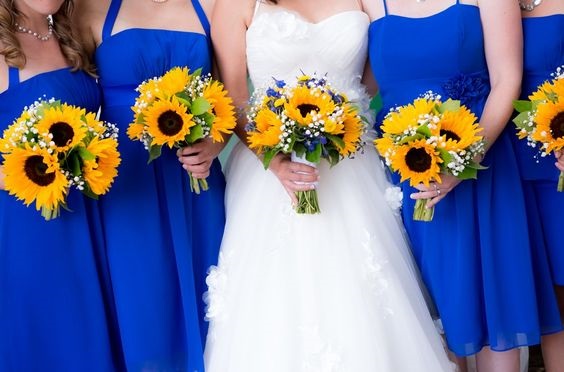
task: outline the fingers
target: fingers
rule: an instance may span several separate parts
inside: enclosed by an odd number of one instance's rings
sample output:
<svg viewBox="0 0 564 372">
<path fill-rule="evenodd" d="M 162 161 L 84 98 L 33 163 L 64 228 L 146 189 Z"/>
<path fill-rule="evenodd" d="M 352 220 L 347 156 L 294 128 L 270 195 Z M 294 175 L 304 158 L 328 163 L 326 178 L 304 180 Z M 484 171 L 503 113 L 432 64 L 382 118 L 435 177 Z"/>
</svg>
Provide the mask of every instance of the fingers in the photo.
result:
<svg viewBox="0 0 564 372">
<path fill-rule="evenodd" d="M 420 192 L 412 193 L 409 197 L 414 200 L 427 199 L 426 208 L 431 208 L 443 199 L 453 188 L 445 188 L 440 186 L 436 183 L 432 183 L 429 187 L 421 184 L 414 187 Z"/>
<path fill-rule="evenodd" d="M 559 162 L 555 163 L 556 168 L 559 169 L 559 170 L 564 172 L 564 160 L 561 162 Z"/>
<path fill-rule="evenodd" d="M 298 202 L 297 196 L 294 191 L 293 191 L 285 186 L 284 187 L 291 200 L 292 206 L 296 206 Z"/>
<path fill-rule="evenodd" d="M 195 178 L 205 178 L 209 175 L 212 162 L 210 161 L 206 161 L 198 164 L 187 164 L 185 162 L 182 166 L 185 170 L 192 174 Z"/>
</svg>

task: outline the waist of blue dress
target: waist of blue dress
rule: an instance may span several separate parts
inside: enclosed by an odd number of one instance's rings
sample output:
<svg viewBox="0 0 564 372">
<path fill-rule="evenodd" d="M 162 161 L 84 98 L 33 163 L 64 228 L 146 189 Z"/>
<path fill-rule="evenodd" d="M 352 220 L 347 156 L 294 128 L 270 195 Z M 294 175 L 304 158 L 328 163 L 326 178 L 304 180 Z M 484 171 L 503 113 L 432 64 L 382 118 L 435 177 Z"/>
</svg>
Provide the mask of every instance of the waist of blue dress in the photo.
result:
<svg viewBox="0 0 564 372">
<path fill-rule="evenodd" d="M 137 86 L 132 86 L 128 85 L 125 86 L 102 87 L 103 100 L 103 104 L 104 108 L 114 107 L 119 106 L 127 106 L 129 107 L 134 105 L 135 101 L 139 94 L 136 90 Z"/>
</svg>

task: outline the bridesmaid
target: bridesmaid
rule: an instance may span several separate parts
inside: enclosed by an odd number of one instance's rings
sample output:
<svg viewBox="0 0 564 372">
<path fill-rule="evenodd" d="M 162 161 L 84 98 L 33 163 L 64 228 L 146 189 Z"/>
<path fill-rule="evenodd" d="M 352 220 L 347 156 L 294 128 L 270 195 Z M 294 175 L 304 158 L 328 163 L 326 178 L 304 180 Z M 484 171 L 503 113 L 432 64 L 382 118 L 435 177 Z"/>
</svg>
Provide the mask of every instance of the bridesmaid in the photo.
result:
<svg viewBox="0 0 564 372">
<path fill-rule="evenodd" d="M 459 99 L 479 116 L 488 145 L 488 152 L 482 163 L 489 168 L 479 173 L 478 180 L 461 181 L 445 175 L 442 184 L 413 188 L 403 185 L 404 195 L 403 219 L 412 242 L 412 249 L 425 281 L 437 306 L 450 350 L 460 357 L 476 354 L 478 371 L 519 371 L 519 353 L 517 347 L 539 343 L 541 334 L 561 330 L 561 323 L 545 260 L 531 255 L 525 210 L 525 201 L 510 137 L 515 135 L 513 128 L 504 129 L 513 111 L 511 102 L 519 96 L 522 68 L 522 37 L 518 3 L 514 0 L 440 0 L 420 2 L 414 0 L 372 1 L 369 13 L 374 21 L 369 30 L 369 54 L 372 68 L 380 86 L 385 112 L 391 107 L 408 103 L 429 89 L 445 98 Z M 431 199 L 431 204 L 437 204 L 433 222 L 415 222 L 412 218 L 415 199 Z"/>
<path fill-rule="evenodd" d="M 0 371 L 106 371 L 121 370 L 120 363 L 113 357 L 109 325 L 111 306 L 105 273 L 102 269 L 105 258 L 102 250 L 97 204 L 76 192 L 71 192 L 67 200 L 72 212 L 63 211 L 57 219 L 46 222 L 33 206 L 27 207 L 4 191 L 2 169 L 0 165 Z M 100 102 L 99 92 L 92 75 L 92 69 L 70 26 L 70 17 L 73 7 L 73 0 L 0 0 L 0 132 L 18 117 L 24 108 L 41 97 L 53 98 L 97 112 Z"/>
<path fill-rule="evenodd" d="M 542 251 L 546 248 L 551 269 L 552 278 L 560 307 L 560 311 L 564 313 L 564 251 L 561 236 L 561 217 L 564 210 L 564 193 L 557 192 L 557 183 L 560 172 L 554 165 L 554 157 L 537 157 L 537 151 L 526 145 L 525 141 L 518 140 L 517 136 L 511 135 L 515 146 L 527 205 L 527 212 L 531 234 L 533 238 L 533 248 Z M 564 1 L 545 0 L 539 3 L 528 0 L 519 1 L 522 10 L 524 38 L 524 69 L 521 99 L 526 99 L 544 81 L 551 78 L 550 74 L 558 67 L 564 65 Z M 542 337 L 542 345 L 544 360 L 548 371 L 556 371 L 564 365 L 564 331 Z"/>
<path fill-rule="evenodd" d="M 208 177 L 210 190 L 198 195 L 190 193 L 187 172 L 182 168 L 174 151 L 164 149 L 161 157 L 147 166 L 148 154 L 141 144 L 127 139 L 126 130 L 133 117 L 131 107 L 137 94 L 135 88 L 146 79 L 161 75 L 174 66 L 187 66 L 192 70 L 202 68 L 204 73 L 210 72 L 212 66 L 207 13 L 211 11 L 212 1 L 168 0 L 139 1 L 127 0 L 80 1 L 78 24 L 83 25 L 83 39 L 94 56 L 103 93 L 102 118 L 117 123 L 120 129 L 120 149 L 123 160 L 119 170 L 120 174 L 111 193 L 101 204 L 104 233 L 124 355 L 128 370 L 174 370 L 203 371 L 202 351 L 205 334 L 204 305 L 201 298 L 205 288 L 205 275 L 209 266 L 215 264 L 224 226 L 224 210 L 223 206 L 224 180 L 218 161 L 214 160 L 222 147 L 205 141 L 185 150 L 184 154 L 193 160 L 187 167 L 196 177 Z"/>
</svg>

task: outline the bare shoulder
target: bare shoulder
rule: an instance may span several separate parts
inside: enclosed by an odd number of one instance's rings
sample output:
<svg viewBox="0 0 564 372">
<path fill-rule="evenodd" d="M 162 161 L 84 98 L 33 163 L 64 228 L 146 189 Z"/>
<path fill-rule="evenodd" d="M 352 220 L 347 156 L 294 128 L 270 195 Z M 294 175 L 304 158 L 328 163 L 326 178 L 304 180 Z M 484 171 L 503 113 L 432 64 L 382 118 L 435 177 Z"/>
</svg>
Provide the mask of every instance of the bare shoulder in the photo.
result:
<svg viewBox="0 0 564 372">
<path fill-rule="evenodd" d="M 3 57 L 0 57 L 0 93 L 1 93 L 8 89 L 8 67 Z M 2 43 L 0 41 L 0 48 L 2 47 Z"/>
<path fill-rule="evenodd" d="M 111 1 L 112 0 L 98 0 L 94 1 L 90 0 L 75 0 L 75 9 L 73 13 L 73 20 L 79 33 L 80 39 L 91 54 L 101 40 L 102 29 Z"/>
<path fill-rule="evenodd" d="M 384 17 L 385 13 L 383 2 L 383 1 L 364 0 L 360 0 L 361 5 L 364 12 L 367 13 L 371 21 Z"/>
<path fill-rule="evenodd" d="M 215 0 L 214 15 L 220 15 L 220 17 L 230 15 L 238 20 L 243 20 L 247 25 L 250 24 L 253 14 L 255 5 L 257 1 L 265 1 L 263 0 Z"/>
</svg>

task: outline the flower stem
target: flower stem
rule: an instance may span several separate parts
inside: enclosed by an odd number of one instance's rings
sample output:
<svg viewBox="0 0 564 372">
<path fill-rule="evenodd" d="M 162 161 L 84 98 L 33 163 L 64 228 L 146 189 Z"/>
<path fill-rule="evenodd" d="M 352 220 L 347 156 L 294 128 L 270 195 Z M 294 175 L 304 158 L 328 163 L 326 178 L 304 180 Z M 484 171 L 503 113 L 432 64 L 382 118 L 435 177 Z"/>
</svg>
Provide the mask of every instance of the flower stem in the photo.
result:
<svg viewBox="0 0 564 372">
<path fill-rule="evenodd" d="M 559 192 L 563 192 L 564 190 L 564 171 L 561 171 L 560 174 L 559 178 L 557 191 Z"/>
<path fill-rule="evenodd" d="M 53 208 L 55 209 L 50 209 L 44 206 L 42 206 L 41 209 L 41 216 L 47 221 L 49 221 L 58 217 L 59 215 L 59 208 L 57 207 Z"/>
<path fill-rule="evenodd" d="M 315 214 L 320 213 L 319 202 L 318 203 L 317 193 L 315 189 L 313 190 L 295 192 L 298 199 L 298 202 L 295 208 L 298 214 Z"/>
<path fill-rule="evenodd" d="M 203 179 L 192 177 L 194 176 L 190 173 L 189 172 L 190 186 L 190 190 L 196 194 L 200 194 L 201 191 L 207 191 L 209 188 L 207 181 L 207 179 L 203 178 Z"/>
<path fill-rule="evenodd" d="M 415 204 L 414 212 L 413 215 L 413 219 L 416 221 L 422 221 L 427 222 L 432 221 L 434 214 L 434 206 L 430 208 L 426 207 L 428 200 L 429 199 L 418 199 Z"/>
</svg>

